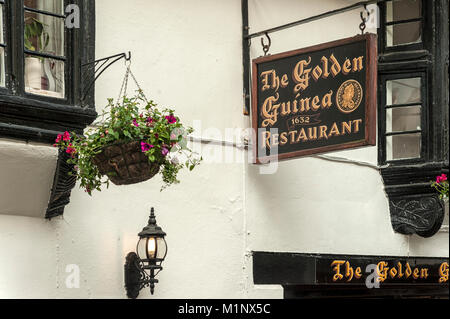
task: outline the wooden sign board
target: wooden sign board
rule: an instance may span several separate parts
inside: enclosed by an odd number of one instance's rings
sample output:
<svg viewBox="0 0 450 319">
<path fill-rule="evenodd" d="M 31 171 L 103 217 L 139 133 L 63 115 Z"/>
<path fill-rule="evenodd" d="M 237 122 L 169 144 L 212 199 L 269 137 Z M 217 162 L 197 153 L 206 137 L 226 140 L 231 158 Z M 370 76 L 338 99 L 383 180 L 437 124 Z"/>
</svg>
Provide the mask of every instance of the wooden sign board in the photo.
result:
<svg viewBox="0 0 450 319">
<path fill-rule="evenodd" d="M 252 65 L 252 125 L 256 132 L 256 140 L 253 150 L 256 163 L 262 163 L 275 159 L 282 159 L 376 144 L 376 97 L 377 75 L 377 40 L 375 34 L 366 34 L 314 46 L 254 59 Z"/>
</svg>

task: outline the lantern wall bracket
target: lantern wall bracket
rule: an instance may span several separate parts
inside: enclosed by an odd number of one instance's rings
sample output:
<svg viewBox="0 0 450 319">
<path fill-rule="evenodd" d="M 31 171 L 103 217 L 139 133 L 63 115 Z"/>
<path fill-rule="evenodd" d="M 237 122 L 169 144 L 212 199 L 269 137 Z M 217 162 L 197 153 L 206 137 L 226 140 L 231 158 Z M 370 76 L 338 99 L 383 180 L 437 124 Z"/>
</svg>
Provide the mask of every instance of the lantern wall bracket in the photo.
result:
<svg viewBox="0 0 450 319">
<path fill-rule="evenodd" d="M 164 238 L 166 234 L 156 223 L 154 208 L 151 208 L 151 212 L 148 224 L 138 235 L 140 239 L 138 245 L 136 252 L 131 252 L 127 254 L 124 267 L 124 274 L 125 288 L 128 298 L 135 299 L 139 296 L 139 291 L 149 286 L 152 296 L 154 293 L 155 284 L 160 282 L 155 278 L 162 269 L 163 269 L 161 265 L 167 253 L 167 246 Z M 146 240 L 145 244 L 146 256 L 138 255 L 139 251 L 138 247 L 142 240 Z M 149 246 L 149 239 L 153 240 L 153 245 L 154 255 L 150 256 L 148 252 Z M 156 238 L 161 239 L 165 243 L 160 247 Z M 159 256 L 157 252 L 161 251 L 161 247 L 165 254 Z"/>
<path fill-rule="evenodd" d="M 155 270 L 162 271 L 162 266 L 151 266 L 149 274 L 144 270 L 148 268 L 143 266 L 141 261 L 137 254 L 131 251 L 126 257 L 126 261 L 124 266 L 125 286 L 128 298 L 135 299 L 138 297 L 140 290 L 141 290 L 149 286 L 151 294 L 153 294 L 155 285 L 159 281 L 155 277 L 157 273 L 155 275 Z"/>
</svg>

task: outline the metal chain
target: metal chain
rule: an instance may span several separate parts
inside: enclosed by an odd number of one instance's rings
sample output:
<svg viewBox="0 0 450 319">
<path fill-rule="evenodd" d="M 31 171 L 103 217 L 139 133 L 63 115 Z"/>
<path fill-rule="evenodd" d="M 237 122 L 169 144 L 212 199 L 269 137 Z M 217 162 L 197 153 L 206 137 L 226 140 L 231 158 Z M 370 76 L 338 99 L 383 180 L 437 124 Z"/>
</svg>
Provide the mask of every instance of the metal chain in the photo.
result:
<svg viewBox="0 0 450 319">
<path fill-rule="evenodd" d="M 139 91 L 139 94 L 141 94 L 147 104 L 149 104 L 149 102 L 145 95 L 143 91 L 131 70 L 130 64 L 128 64 L 119 94 L 119 96 L 117 100 L 117 107 L 120 103 L 121 98 L 126 96 L 128 85 L 128 81 L 130 74 L 134 81 Z"/>
<path fill-rule="evenodd" d="M 360 15 L 362 22 L 359 26 L 360 31 L 361 29 L 361 34 L 364 34 L 364 32 L 366 28 L 366 23 L 369 19 L 370 13 L 367 9 L 366 5 L 364 5 L 364 9 L 367 15 L 367 18 L 364 18 L 363 13 L 363 11 L 360 12 Z"/>
<path fill-rule="evenodd" d="M 139 90 L 140 94 L 142 94 L 143 97 L 147 104 L 149 104 L 148 100 L 147 99 L 135 77 L 131 70 L 130 69 L 130 74 Z"/>
<path fill-rule="evenodd" d="M 265 44 L 264 42 L 264 38 L 261 38 L 261 44 L 263 48 L 264 56 L 266 56 L 270 48 L 271 44 L 271 40 L 267 32 L 264 33 L 268 40 L 269 41 L 268 44 Z"/>
<path fill-rule="evenodd" d="M 119 106 L 121 98 L 125 96 L 126 94 L 126 93 L 128 82 L 129 73 L 131 72 L 130 67 L 130 65 L 128 65 L 122 84 L 117 101 L 116 106 Z M 125 91 L 124 89 L 125 87 Z M 123 92 L 123 96 L 122 94 Z"/>
</svg>

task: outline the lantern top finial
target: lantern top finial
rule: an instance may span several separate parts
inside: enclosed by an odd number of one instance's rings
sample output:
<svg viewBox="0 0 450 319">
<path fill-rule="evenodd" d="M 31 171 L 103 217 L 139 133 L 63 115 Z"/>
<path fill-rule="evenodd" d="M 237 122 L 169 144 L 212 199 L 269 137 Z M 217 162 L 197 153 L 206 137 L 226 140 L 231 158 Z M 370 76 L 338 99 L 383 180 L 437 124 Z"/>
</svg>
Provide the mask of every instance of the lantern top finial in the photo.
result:
<svg viewBox="0 0 450 319">
<path fill-rule="evenodd" d="M 167 234 L 156 224 L 156 220 L 154 212 L 154 208 L 152 206 L 148 224 L 145 228 L 144 226 L 143 230 L 137 235 L 142 238 L 145 237 L 150 237 L 154 236 L 159 237 L 163 237 Z"/>
</svg>

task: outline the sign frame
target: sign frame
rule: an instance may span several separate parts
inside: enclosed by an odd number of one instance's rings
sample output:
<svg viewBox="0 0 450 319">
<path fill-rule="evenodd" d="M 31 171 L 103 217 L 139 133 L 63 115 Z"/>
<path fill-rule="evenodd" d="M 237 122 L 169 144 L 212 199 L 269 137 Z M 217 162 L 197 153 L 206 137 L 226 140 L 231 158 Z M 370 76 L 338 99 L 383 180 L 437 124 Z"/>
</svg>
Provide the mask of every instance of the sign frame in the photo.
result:
<svg viewBox="0 0 450 319">
<path fill-rule="evenodd" d="M 260 164 L 275 160 L 283 160 L 320 153 L 342 150 L 365 146 L 376 145 L 377 109 L 377 59 L 378 55 L 377 46 L 377 34 L 367 33 L 363 35 L 359 35 L 338 40 L 272 55 L 260 57 L 252 60 L 252 99 L 251 116 L 252 128 L 256 130 L 255 139 L 253 146 L 253 158 L 255 164 Z M 307 149 L 288 152 L 275 155 L 258 157 L 259 138 L 258 129 L 258 65 L 267 62 L 275 61 L 285 58 L 332 48 L 361 41 L 366 41 L 365 77 L 366 81 L 365 86 L 365 135 L 364 139 L 350 142 Z"/>
</svg>

